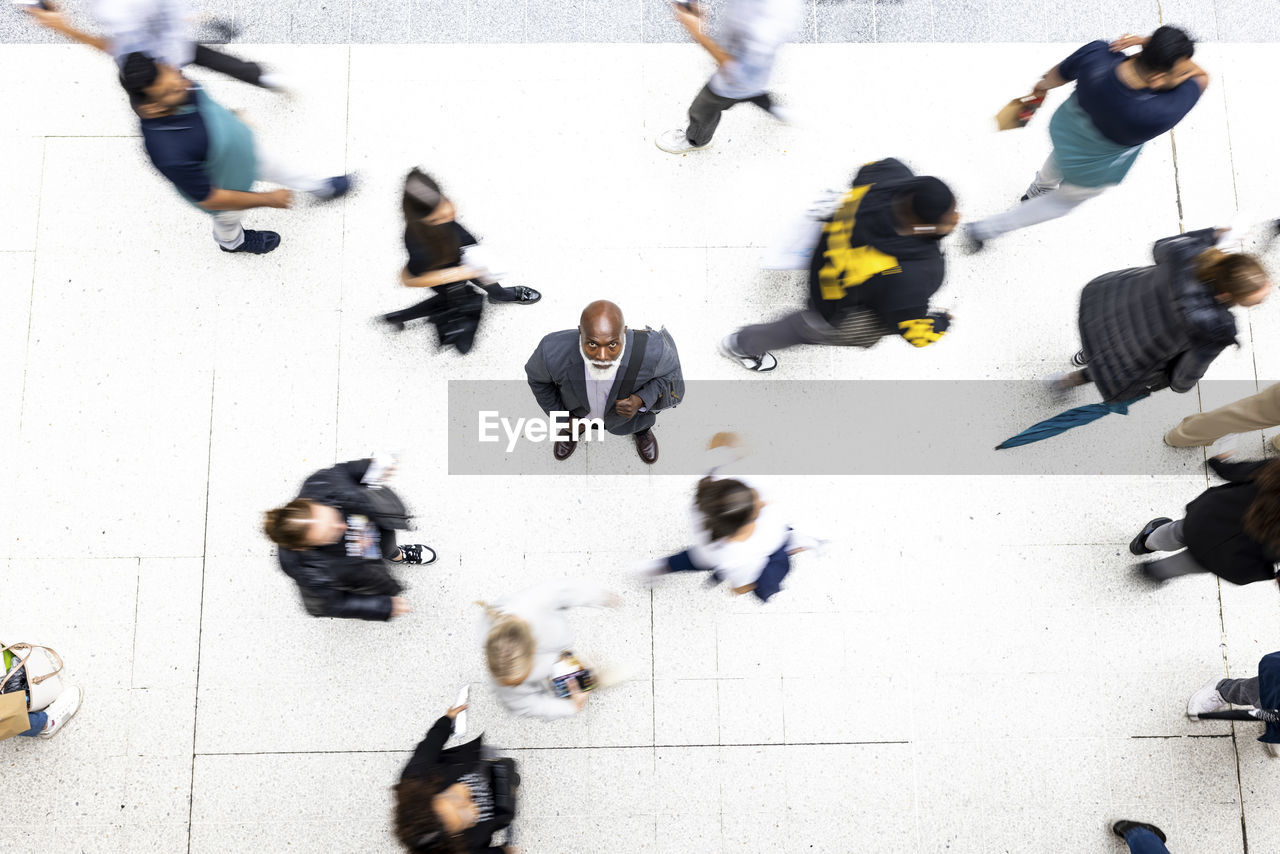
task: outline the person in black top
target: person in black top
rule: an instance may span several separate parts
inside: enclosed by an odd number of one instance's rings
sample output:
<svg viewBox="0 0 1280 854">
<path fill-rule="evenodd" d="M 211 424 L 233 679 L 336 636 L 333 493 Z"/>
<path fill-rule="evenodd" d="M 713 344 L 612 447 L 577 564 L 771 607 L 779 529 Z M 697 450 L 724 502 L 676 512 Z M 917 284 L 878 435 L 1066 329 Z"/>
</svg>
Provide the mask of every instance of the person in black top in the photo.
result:
<svg viewBox="0 0 1280 854">
<path fill-rule="evenodd" d="M 493 760 L 484 758 L 481 737 L 446 750 L 444 746 L 454 729 L 455 718 L 467 705 L 452 708 L 433 725 L 415 751 L 394 790 L 396 798 L 396 835 L 407 850 L 415 853 L 470 854 L 474 852 L 512 853 L 510 827 L 515 813 L 515 790 L 520 781 L 514 760 L 507 758 Z M 506 847 L 492 845 L 493 833 L 507 828 Z"/>
<path fill-rule="evenodd" d="M 377 457 L 341 463 L 313 474 L 304 483 L 298 497 L 284 506 L 267 512 L 263 530 L 277 546 L 281 569 L 297 583 L 306 609 L 311 616 L 387 620 L 412 610 L 400 595 L 403 587 L 390 572 L 387 563 L 432 564 L 437 556 L 429 546 L 420 544 L 397 546 L 395 531 L 408 529 L 408 515 L 398 495 L 382 484 L 394 469 L 394 463 Z"/>
<path fill-rule="evenodd" d="M 456 221 L 454 206 L 431 176 L 415 168 L 406 177 L 402 205 L 406 226 L 403 235 L 409 261 L 400 276 L 404 286 L 430 288 L 435 292 L 432 297 L 413 306 L 385 315 L 380 318 L 402 332 L 407 321 L 427 317 L 436 325 L 440 346 L 454 345 L 462 354 L 471 349 L 482 312 L 483 300 L 470 284 L 487 292 L 489 301 L 534 304 L 542 298 L 540 292 L 524 286 L 505 287 L 496 282 L 476 256 L 477 238 Z"/>
<path fill-rule="evenodd" d="M 811 259 L 809 307 L 772 322 L 745 327 L 723 339 L 721 352 L 752 371 L 772 371 L 778 363 L 770 351 L 800 344 L 869 346 L 885 334 L 896 333 L 918 348 L 936 342 L 949 328 L 950 314 L 930 311 L 929 300 L 942 284 L 945 266 L 939 243 L 959 222 L 954 195 L 944 182 L 932 176 L 916 176 L 900 161 L 890 158 L 861 167 L 839 207 L 825 222 Z"/>
<path fill-rule="evenodd" d="M 1163 581 L 1182 575 L 1209 572 L 1236 585 L 1276 580 L 1276 562 L 1280 555 L 1280 460 L 1229 462 L 1226 454 L 1210 458 L 1208 466 L 1228 483 L 1210 488 L 1187 505 L 1185 518 L 1176 521 L 1163 517 L 1149 521 L 1129 546 L 1135 556 L 1176 550 L 1174 555 L 1137 565 L 1138 570 L 1150 580 Z"/>
</svg>

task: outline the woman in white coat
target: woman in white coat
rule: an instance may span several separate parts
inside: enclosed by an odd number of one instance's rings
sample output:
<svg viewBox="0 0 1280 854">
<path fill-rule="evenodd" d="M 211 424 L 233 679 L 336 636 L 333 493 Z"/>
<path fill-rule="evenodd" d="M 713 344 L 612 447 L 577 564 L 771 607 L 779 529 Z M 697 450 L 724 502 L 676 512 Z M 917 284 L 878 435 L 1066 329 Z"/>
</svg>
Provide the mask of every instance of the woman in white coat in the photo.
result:
<svg viewBox="0 0 1280 854">
<path fill-rule="evenodd" d="M 591 694 L 572 684 L 569 696 L 561 699 L 554 692 L 551 681 L 557 662 L 572 648 L 572 633 L 564 612 L 571 607 L 617 607 L 620 603 L 619 596 L 590 581 L 560 579 L 534 586 L 490 604 L 478 601 L 486 613 L 484 644 L 488 668 L 496 684 L 496 693 L 508 710 L 517 715 L 552 719 L 572 716 L 585 705 Z"/>
</svg>

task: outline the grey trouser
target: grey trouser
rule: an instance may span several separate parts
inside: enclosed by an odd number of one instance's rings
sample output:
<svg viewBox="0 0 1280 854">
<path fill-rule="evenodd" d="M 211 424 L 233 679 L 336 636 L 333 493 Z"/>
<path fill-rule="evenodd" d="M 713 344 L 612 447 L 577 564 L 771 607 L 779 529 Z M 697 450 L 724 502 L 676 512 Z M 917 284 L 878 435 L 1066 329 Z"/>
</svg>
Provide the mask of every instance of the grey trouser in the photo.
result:
<svg viewBox="0 0 1280 854">
<path fill-rule="evenodd" d="M 1189 551 L 1183 550 L 1169 557 L 1159 559 L 1143 565 L 1143 570 L 1149 577 L 1159 580 L 1164 580 L 1183 575 L 1208 571 L 1197 563 Z M 1173 551 L 1185 548 L 1183 533 L 1184 520 L 1178 520 L 1161 525 L 1146 538 L 1145 546 L 1156 551 Z"/>
<path fill-rule="evenodd" d="M 736 332 L 736 348 L 739 352 L 756 355 L 801 344 L 825 344 L 830 342 L 836 330 L 817 311 L 806 309 L 783 316 L 775 321 L 747 326 Z"/>
<path fill-rule="evenodd" d="M 1254 677 L 1247 679 L 1223 679 L 1217 685 L 1217 690 L 1224 700 L 1235 705 L 1257 707 L 1260 702 L 1260 685 L 1258 677 Z"/>
<path fill-rule="evenodd" d="M 686 138 L 692 145 L 701 146 L 710 142 L 719 123 L 723 112 L 739 103 L 750 102 L 766 111 L 770 111 L 772 106 L 771 98 L 767 92 L 748 98 L 741 99 L 727 98 L 714 94 L 707 83 L 699 92 L 688 111 L 689 123 L 686 129 Z"/>
</svg>

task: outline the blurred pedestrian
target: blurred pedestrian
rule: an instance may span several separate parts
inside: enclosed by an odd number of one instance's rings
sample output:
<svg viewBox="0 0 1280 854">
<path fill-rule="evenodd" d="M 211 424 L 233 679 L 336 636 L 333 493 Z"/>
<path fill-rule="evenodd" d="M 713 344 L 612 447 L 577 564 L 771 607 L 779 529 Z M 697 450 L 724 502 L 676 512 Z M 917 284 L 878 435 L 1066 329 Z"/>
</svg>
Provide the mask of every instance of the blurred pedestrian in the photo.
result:
<svg viewBox="0 0 1280 854">
<path fill-rule="evenodd" d="M 563 612 L 573 607 L 619 607 L 621 599 L 599 584 L 587 581 L 562 579 L 542 583 L 493 602 L 476 602 L 485 609 L 483 635 L 487 667 L 496 684 L 496 693 L 508 710 L 517 715 L 552 719 L 572 716 L 587 704 L 590 694 L 582 684 L 570 684 L 568 692 L 557 692 L 551 681 L 573 642 L 571 630 Z"/>
<path fill-rule="evenodd" d="M 668 153 L 680 154 L 709 147 L 723 112 L 740 103 L 749 102 L 785 122 L 787 117 L 767 89 L 777 52 L 794 34 L 804 13 L 804 5 L 798 0 L 728 0 L 716 16 L 722 21 L 720 42 L 703 32 L 703 14 L 696 0 L 671 3 L 676 19 L 713 58 L 718 68 L 695 98 L 688 110 L 688 127 L 665 132 L 656 138 L 657 146 Z"/>
<path fill-rule="evenodd" d="M 1129 848 L 1130 854 L 1171 854 L 1165 844 L 1166 837 L 1163 831 L 1154 825 L 1127 820 L 1121 820 L 1114 823 L 1112 829 L 1114 834 L 1124 840 Z"/>
<path fill-rule="evenodd" d="M 468 854 L 484 852 L 512 853 L 510 829 L 516 810 L 516 792 L 521 780 L 514 761 L 509 758 L 491 759 L 480 737 L 445 750 L 445 745 L 454 730 L 456 718 L 468 705 L 452 707 L 433 725 L 415 751 L 394 790 L 396 834 L 403 846 L 414 854 Z M 505 828 L 507 832 L 507 846 L 499 847 L 492 844 L 492 835 Z"/>
<path fill-rule="evenodd" d="M 544 413 L 566 412 L 575 422 L 566 438 L 554 441 L 553 452 L 556 461 L 566 460 L 576 448 L 579 438 L 577 420 L 599 418 L 608 434 L 633 437 L 640 459 L 650 465 L 658 460 L 658 443 L 652 428 L 658 411 L 679 405 L 685 392 L 678 352 L 667 330 L 633 330 L 626 327 L 621 309 L 612 302 L 597 299 L 583 310 L 578 328 L 551 333 L 543 338 L 525 365 L 528 383 Z"/>
<path fill-rule="evenodd" d="M 1100 40 L 1084 45 L 1048 72 L 1033 86 L 1033 95 L 1043 97 L 1046 92 L 1075 80 L 1076 89 L 1052 117 L 1049 130 L 1054 148 L 1016 208 L 969 225 L 963 232 L 968 251 L 980 251 L 985 243 L 1007 233 L 1062 216 L 1123 180 L 1145 143 L 1172 129 L 1195 105 L 1208 84 L 1209 75 L 1191 60 L 1196 46 L 1185 32 L 1173 26 L 1161 26 L 1148 37 L 1126 35 L 1110 44 Z M 1130 59 L 1121 51 L 1139 45 L 1142 51 Z"/>
<path fill-rule="evenodd" d="M 1129 546 L 1134 555 L 1178 551 L 1174 555 L 1138 565 L 1140 572 L 1151 580 L 1162 581 L 1185 574 L 1210 572 L 1231 583 L 1239 585 L 1276 580 L 1276 562 L 1280 557 L 1280 460 L 1231 462 L 1220 456 L 1209 459 L 1208 466 L 1228 483 L 1211 487 L 1187 505 L 1185 517 L 1176 521 L 1164 516 L 1149 521 Z"/>
<path fill-rule="evenodd" d="M 882 336 L 897 334 L 917 348 L 937 342 L 949 328 L 950 314 L 929 309 L 929 301 L 942 284 L 946 266 L 939 242 L 956 227 L 960 217 L 952 190 L 935 176 L 917 176 L 897 159 L 889 158 L 862 166 L 837 209 L 826 218 L 809 261 L 809 307 L 771 322 L 744 327 L 721 341 L 721 353 L 750 370 L 767 373 L 778 365 L 772 351 L 800 344 L 872 347 Z"/>
<path fill-rule="evenodd" d="M 1280 382 L 1270 386 L 1260 392 L 1209 411 L 1188 416 L 1164 436 L 1165 443 L 1174 447 L 1198 447 L 1210 445 L 1233 434 L 1273 427 L 1280 425 Z M 1280 452 L 1280 435 L 1271 438 L 1273 447 Z"/>
<path fill-rule="evenodd" d="M 478 247 L 479 240 L 458 222 L 454 205 L 431 176 L 416 167 L 406 177 L 402 203 L 405 222 L 404 241 L 409 259 L 400 277 L 404 286 L 430 289 L 432 296 L 416 305 L 385 315 L 381 318 L 399 331 L 411 320 L 428 317 L 436 327 L 441 347 L 453 345 L 463 354 L 470 351 L 481 318 L 483 302 L 472 285 L 487 293 L 489 302 L 530 305 L 542 299 L 539 291 L 523 286 L 503 286 L 494 277 Z"/>
<path fill-rule="evenodd" d="M 264 152 L 248 125 L 212 99 L 200 86 L 186 79 L 179 70 L 136 51 L 125 58 L 120 79 L 139 117 L 145 149 L 153 165 L 191 205 L 212 215 L 214 238 L 223 252 L 269 253 L 280 244 L 277 232 L 245 230 L 241 224 L 244 210 L 261 207 L 288 208 L 293 204 L 293 189 L 307 192 L 322 202 L 346 195 L 353 183 L 349 175 L 326 178 L 314 177 Z M 255 181 L 265 181 L 291 188 L 252 192 Z"/>
<path fill-rule="evenodd" d="M 773 503 L 765 501 L 757 485 L 746 477 L 728 473 L 743 458 L 740 439 L 734 433 L 718 433 L 711 439 L 707 473 L 697 484 L 690 512 L 695 542 L 685 550 L 657 562 L 648 570 L 654 577 L 674 572 L 695 571 L 709 572 L 713 583 L 727 582 L 734 593 L 740 595 L 751 593 L 765 603 L 779 591 L 791 568 L 791 557 L 800 552 L 821 547 L 820 540 L 795 532 Z"/>
<path fill-rule="evenodd" d="M 409 517 L 399 497 L 384 484 L 395 466 L 385 456 L 340 463 L 311 475 L 304 483 L 298 497 L 282 507 L 266 512 L 264 533 L 279 546 L 278 557 L 282 570 L 297 583 L 305 609 L 313 616 L 385 620 L 410 612 L 410 607 L 400 594 L 404 588 L 390 571 L 389 564 L 428 565 L 436 561 L 436 552 L 424 544 L 396 545 L 396 531 L 408 529 Z"/>
<path fill-rule="evenodd" d="M 267 71 L 258 63 L 245 61 L 204 44 L 194 42 L 191 32 L 192 10 L 186 0 L 91 0 L 88 12 L 105 35 L 95 36 L 73 27 L 61 12 L 47 0 L 43 0 L 43 6 L 26 5 L 25 9 L 42 25 L 80 43 L 94 47 L 111 55 L 120 66 L 129 54 L 136 52 L 144 53 L 176 69 L 181 69 L 190 64 L 206 68 L 253 85 L 279 92 L 287 92 L 285 81 L 279 74 Z M 223 22 L 223 29 L 232 29 Z"/>
<path fill-rule="evenodd" d="M 1129 402 L 1166 387 L 1183 394 L 1193 388 L 1215 359 L 1229 344 L 1238 344 L 1232 306 L 1251 307 L 1263 302 L 1273 287 L 1258 259 L 1246 254 L 1227 254 L 1213 247 L 1222 230 L 1204 229 L 1157 241 L 1153 249 L 1154 266 L 1126 269 L 1097 277 L 1086 285 L 1081 295 L 1078 322 L 1083 348 L 1071 361 L 1082 369 L 1051 379 L 1051 388 L 1057 396 L 1076 386 L 1093 382 L 1107 403 Z"/>
</svg>

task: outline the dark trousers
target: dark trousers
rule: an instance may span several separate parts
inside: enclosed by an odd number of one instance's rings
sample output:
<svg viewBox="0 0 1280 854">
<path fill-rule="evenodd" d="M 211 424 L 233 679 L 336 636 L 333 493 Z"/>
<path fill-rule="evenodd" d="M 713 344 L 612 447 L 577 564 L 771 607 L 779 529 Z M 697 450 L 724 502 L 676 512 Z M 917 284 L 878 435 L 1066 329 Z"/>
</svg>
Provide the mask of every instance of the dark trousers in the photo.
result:
<svg viewBox="0 0 1280 854">
<path fill-rule="evenodd" d="M 1217 686 L 1217 690 L 1224 700 L 1235 705 L 1259 707 L 1261 698 L 1260 683 L 1258 676 L 1246 679 L 1222 679 Z"/>
<path fill-rule="evenodd" d="M 772 101 L 768 92 L 745 99 L 735 99 L 722 97 L 713 93 L 708 84 L 704 86 L 695 98 L 688 111 L 689 123 L 686 132 L 686 138 L 692 145 L 703 146 L 710 142 L 719 123 L 723 112 L 740 103 L 749 102 L 768 112 L 772 107 Z"/>
<path fill-rule="evenodd" d="M 764 603 L 781 590 L 781 585 L 790 570 L 790 555 L 786 552 L 791 542 L 789 541 L 769 556 L 767 563 L 755 583 L 752 593 Z M 717 583 L 723 580 L 717 571 L 698 566 L 692 560 L 688 549 L 667 558 L 667 566 L 671 572 L 692 571 L 711 572 L 712 579 Z"/>
<path fill-rule="evenodd" d="M 264 69 L 257 63 L 246 61 L 214 49 L 204 44 L 196 44 L 193 64 L 206 68 L 252 85 L 262 87 L 261 76 Z"/>
</svg>

